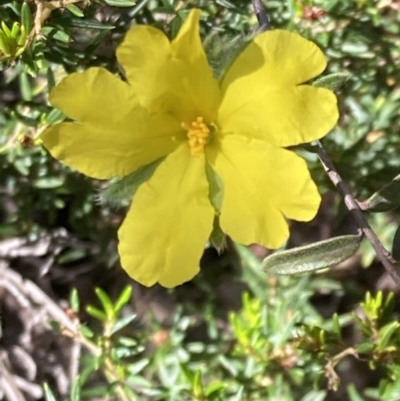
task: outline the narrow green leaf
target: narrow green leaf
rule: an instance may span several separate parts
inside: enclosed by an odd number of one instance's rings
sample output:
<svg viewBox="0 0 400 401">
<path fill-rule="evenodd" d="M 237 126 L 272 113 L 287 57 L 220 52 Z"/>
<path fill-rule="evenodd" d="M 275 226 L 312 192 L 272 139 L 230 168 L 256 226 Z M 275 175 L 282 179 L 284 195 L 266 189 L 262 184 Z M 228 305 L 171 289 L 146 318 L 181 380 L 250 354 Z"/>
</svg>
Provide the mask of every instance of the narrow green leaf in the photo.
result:
<svg viewBox="0 0 400 401">
<path fill-rule="evenodd" d="M 114 308 L 110 298 L 109 297 L 106 292 L 102 290 L 103 289 L 97 287 L 96 289 L 95 287 L 95 292 L 101 303 L 106 313 L 108 319 L 112 319 L 114 316 Z"/>
<path fill-rule="evenodd" d="M 105 0 L 105 4 L 106 3 L 111 6 L 120 7 L 133 7 L 136 3 L 136 1 L 132 0 Z"/>
<path fill-rule="evenodd" d="M 218 382 L 214 382 L 208 385 L 205 391 L 205 395 L 207 398 L 217 393 L 220 393 L 229 385 L 223 382 L 217 381 Z"/>
<path fill-rule="evenodd" d="M 1 28 L 7 37 L 11 37 L 11 31 L 5 22 L 6 21 L 1 21 Z"/>
<path fill-rule="evenodd" d="M 86 307 L 86 312 L 93 317 L 103 322 L 107 321 L 107 317 L 105 313 L 97 308 L 94 307 L 90 305 Z"/>
<path fill-rule="evenodd" d="M 209 196 L 210 200 L 216 211 L 220 211 L 222 206 L 223 196 L 223 186 L 221 178 L 217 174 L 206 162 L 206 173 L 209 184 Z"/>
<path fill-rule="evenodd" d="M 21 26 L 20 33 L 18 38 L 17 39 L 17 44 L 18 46 L 22 46 L 25 44 L 27 35 L 25 27 L 22 24 Z M 25 50 L 20 48 L 16 53 L 17 57 L 18 56 Z"/>
<path fill-rule="evenodd" d="M 354 383 L 348 384 L 347 391 L 350 401 L 364 401 L 364 398 L 360 395 L 355 386 Z"/>
<path fill-rule="evenodd" d="M 26 50 L 22 47 L 20 48 L 17 50 L 16 49 L 15 56 L 16 57 L 18 57 L 22 55 L 25 51 Z M 20 45 L 19 41 L 18 44 L 19 45 Z"/>
<path fill-rule="evenodd" d="M 149 365 L 150 361 L 150 360 L 146 358 L 134 363 L 129 365 L 127 369 L 128 369 L 129 373 L 131 376 L 135 376 L 139 374 L 145 367 Z"/>
<path fill-rule="evenodd" d="M 8 39 L 7 35 L 2 31 L 0 29 L 0 51 L 3 53 L 7 56 L 11 55 L 11 46 Z"/>
<path fill-rule="evenodd" d="M 71 388 L 71 393 L 70 397 L 71 401 L 80 401 L 81 399 L 81 387 L 80 376 L 78 376 L 73 380 Z"/>
<path fill-rule="evenodd" d="M 333 313 L 335 314 L 332 317 L 333 333 L 334 333 L 338 336 L 342 335 L 341 334 L 341 329 L 339 319 L 339 317 L 337 313 Z"/>
<path fill-rule="evenodd" d="M 50 189 L 57 188 L 62 186 L 64 182 L 62 177 L 56 176 L 58 177 L 53 177 L 49 176 L 49 177 L 38 178 L 38 179 L 33 181 L 33 183 L 34 187 L 42 189 Z"/>
<path fill-rule="evenodd" d="M 98 196 L 98 200 L 103 204 L 108 204 L 118 206 L 124 201 L 132 197 L 141 184 L 150 179 L 154 172 L 158 166 L 165 158 L 161 158 L 152 163 L 142 167 L 133 173 L 113 183 L 107 188 Z"/>
<path fill-rule="evenodd" d="M 238 9 L 236 5 L 231 2 L 227 0 L 216 0 L 216 3 L 224 7 L 229 10 L 229 9 L 240 13 L 240 9 Z"/>
<path fill-rule="evenodd" d="M 44 382 L 43 389 L 44 389 L 45 401 L 56 401 L 56 399 L 52 391 L 46 382 L 45 384 Z"/>
<path fill-rule="evenodd" d="M 33 18 L 29 5 L 25 1 L 22 5 L 21 10 L 21 21 L 22 25 L 25 29 L 25 31 L 28 35 L 30 33 L 33 27 Z"/>
<path fill-rule="evenodd" d="M 66 32 L 61 29 L 57 29 L 53 27 L 49 26 L 47 26 L 42 28 L 41 32 L 45 37 L 49 38 L 54 39 L 63 43 L 67 43 L 67 44 L 71 41 L 71 37 Z"/>
<path fill-rule="evenodd" d="M 241 386 L 235 396 L 231 397 L 231 401 L 243 401 L 244 399 L 244 386 Z"/>
<path fill-rule="evenodd" d="M 63 27 L 72 27 L 88 29 L 110 30 L 115 28 L 115 26 L 110 24 L 103 23 L 95 20 L 82 19 L 78 18 L 74 18 L 66 19 L 67 18 L 63 19 L 61 23 Z"/>
<path fill-rule="evenodd" d="M 45 118 L 47 123 L 50 125 L 55 125 L 53 124 L 59 123 L 65 120 L 66 119 L 66 115 L 61 111 L 57 109 L 53 109 L 49 114 L 47 114 Z"/>
<path fill-rule="evenodd" d="M 395 260 L 400 261 L 400 224 L 395 233 L 392 244 L 392 255 Z"/>
<path fill-rule="evenodd" d="M 84 17 L 84 13 L 83 12 L 80 8 L 73 4 L 70 4 L 66 6 L 66 9 L 79 18 Z"/>
<path fill-rule="evenodd" d="M 367 341 L 357 345 L 356 349 L 358 354 L 369 353 L 371 353 L 374 348 L 374 344 L 371 342 L 367 342 Z"/>
<path fill-rule="evenodd" d="M 221 229 L 218 216 L 215 216 L 214 219 L 213 225 L 213 229 L 210 236 L 210 242 L 212 246 L 213 247 L 217 250 L 218 254 L 221 254 L 226 248 L 227 247 L 226 236 Z"/>
<path fill-rule="evenodd" d="M 128 285 L 127 285 L 121 293 L 114 305 L 114 310 L 117 314 L 121 309 L 121 308 L 127 304 L 131 298 L 132 292 L 132 286 Z"/>
<path fill-rule="evenodd" d="M 128 325 L 136 319 L 137 315 L 135 314 L 130 314 L 132 315 L 128 315 L 121 319 L 116 322 L 113 327 L 111 331 L 111 334 L 113 334 L 117 332 Z"/>
<path fill-rule="evenodd" d="M 331 90 L 334 91 L 338 90 L 346 81 L 350 76 L 350 74 L 346 73 L 334 73 L 323 77 L 319 78 L 312 83 L 313 86 L 318 87 L 326 88 Z"/>
<path fill-rule="evenodd" d="M 14 39 L 15 42 L 17 38 L 18 37 L 20 32 L 21 26 L 18 22 L 14 22 L 11 29 L 11 38 Z"/>
<path fill-rule="evenodd" d="M 261 265 L 263 271 L 273 275 L 287 275 L 313 271 L 331 267 L 345 260 L 357 252 L 361 242 L 362 235 L 346 235 L 322 241 L 308 245 L 283 251 L 279 251 L 265 258 Z"/>
<path fill-rule="evenodd" d="M 400 207 L 400 175 L 398 175 L 388 184 L 383 187 L 378 191 L 373 194 L 370 198 L 365 201 L 359 203 L 361 209 L 366 210 L 372 212 L 384 212 L 396 209 Z"/>
<path fill-rule="evenodd" d="M 379 330 L 379 334 L 378 339 L 379 337 L 378 345 L 377 347 L 378 351 L 383 352 L 388 345 L 394 333 L 398 330 L 400 326 L 399 322 L 396 321 L 386 325 Z M 396 338 L 396 340 L 399 336 L 400 332 L 398 332 Z"/>
<path fill-rule="evenodd" d="M 78 313 L 80 308 L 80 303 L 78 293 L 76 288 L 73 288 L 70 295 L 70 300 L 69 298 L 71 309 L 76 313 Z"/>
<path fill-rule="evenodd" d="M 33 93 L 31 83 L 27 73 L 23 71 L 22 71 L 19 77 L 20 89 L 23 100 L 27 101 L 31 101 L 33 97 Z"/>
<path fill-rule="evenodd" d="M 202 399 L 203 397 L 202 375 L 202 374 L 199 368 L 195 374 L 193 383 L 193 394 L 196 399 Z"/>
<path fill-rule="evenodd" d="M 83 337 L 88 338 L 92 338 L 94 337 L 94 333 L 91 329 L 86 326 L 81 326 L 80 325 L 79 330 Z"/>
<path fill-rule="evenodd" d="M 193 385 L 194 381 L 194 374 L 190 371 L 186 365 L 182 364 L 180 364 L 180 367 L 181 371 L 184 375 L 191 385 Z"/>
</svg>

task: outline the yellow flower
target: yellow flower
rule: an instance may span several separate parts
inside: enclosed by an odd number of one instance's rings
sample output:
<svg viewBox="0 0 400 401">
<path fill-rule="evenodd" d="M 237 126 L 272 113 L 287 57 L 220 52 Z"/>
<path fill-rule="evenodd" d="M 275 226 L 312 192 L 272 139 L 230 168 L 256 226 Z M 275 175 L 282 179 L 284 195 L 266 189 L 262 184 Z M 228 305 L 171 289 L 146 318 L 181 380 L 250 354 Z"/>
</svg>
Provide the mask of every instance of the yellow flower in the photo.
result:
<svg viewBox="0 0 400 401">
<path fill-rule="evenodd" d="M 161 31 L 149 26 L 136 26 L 129 31 L 117 52 L 118 59 L 125 71 L 127 82 L 122 81 L 103 68 L 91 68 L 82 73 L 70 74 L 51 92 L 50 101 L 73 120 L 49 128 L 42 136 L 43 143 L 53 156 L 86 175 L 99 179 L 126 176 L 142 166 L 165 157 L 150 179 L 138 188 L 126 218 L 119 231 L 119 251 L 122 265 L 131 277 L 147 286 L 158 283 L 169 288 L 192 279 L 199 272 L 199 261 L 212 230 L 214 217 L 218 214 L 222 230 L 236 241 L 243 244 L 258 243 L 270 248 L 279 248 L 290 235 L 286 218 L 307 221 L 314 217 L 320 204 L 320 196 L 309 174 L 305 161 L 285 147 L 313 141 L 322 137 L 335 125 L 338 115 L 335 95 L 331 91 L 302 84 L 321 73 L 326 67 L 325 58 L 316 45 L 293 33 L 275 30 L 259 34 L 239 55 L 219 82 L 214 78 L 201 43 L 199 32 L 200 10 L 192 10 L 172 43 Z M 206 166 L 219 177 L 223 185 L 223 198 L 220 210 L 216 211 L 210 201 Z"/>
</svg>

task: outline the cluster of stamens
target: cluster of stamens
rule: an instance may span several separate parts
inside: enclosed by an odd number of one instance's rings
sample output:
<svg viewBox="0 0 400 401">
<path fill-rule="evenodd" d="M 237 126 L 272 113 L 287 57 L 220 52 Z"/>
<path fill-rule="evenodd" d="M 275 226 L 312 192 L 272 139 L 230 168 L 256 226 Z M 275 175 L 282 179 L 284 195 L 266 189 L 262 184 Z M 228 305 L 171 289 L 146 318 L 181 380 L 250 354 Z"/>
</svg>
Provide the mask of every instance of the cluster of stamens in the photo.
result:
<svg viewBox="0 0 400 401">
<path fill-rule="evenodd" d="M 203 121 L 203 117 L 197 117 L 196 120 L 189 124 L 183 122 L 181 125 L 183 129 L 187 130 L 187 134 L 190 150 L 191 155 L 194 156 L 200 155 L 204 151 L 204 147 L 206 144 L 210 134 L 210 129 Z"/>
</svg>

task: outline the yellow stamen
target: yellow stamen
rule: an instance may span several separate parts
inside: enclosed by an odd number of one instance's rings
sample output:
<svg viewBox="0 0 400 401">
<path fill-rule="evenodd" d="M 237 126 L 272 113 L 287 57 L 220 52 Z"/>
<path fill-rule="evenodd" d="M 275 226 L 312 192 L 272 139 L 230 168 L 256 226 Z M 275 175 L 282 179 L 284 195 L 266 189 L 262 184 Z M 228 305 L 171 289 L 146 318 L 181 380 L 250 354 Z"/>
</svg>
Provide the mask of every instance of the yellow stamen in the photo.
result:
<svg viewBox="0 0 400 401">
<path fill-rule="evenodd" d="M 200 155 L 204 151 L 204 147 L 206 144 L 210 134 L 210 129 L 204 122 L 202 117 L 197 117 L 195 121 L 190 124 L 184 122 L 181 124 L 182 128 L 188 131 L 187 136 L 191 155 L 194 156 Z"/>
</svg>

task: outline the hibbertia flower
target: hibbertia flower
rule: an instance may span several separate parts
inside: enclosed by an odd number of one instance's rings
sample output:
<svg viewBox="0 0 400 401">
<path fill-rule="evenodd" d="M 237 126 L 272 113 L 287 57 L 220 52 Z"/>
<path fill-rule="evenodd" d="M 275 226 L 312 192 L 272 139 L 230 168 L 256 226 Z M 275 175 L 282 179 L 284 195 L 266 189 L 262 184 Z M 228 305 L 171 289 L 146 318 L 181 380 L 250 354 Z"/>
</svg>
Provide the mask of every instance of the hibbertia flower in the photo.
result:
<svg viewBox="0 0 400 401">
<path fill-rule="evenodd" d="M 173 287 L 191 279 L 198 273 L 200 259 L 213 227 L 214 217 L 218 215 L 221 229 L 235 241 L 244 244 L 258 243 L 270 248 L 278 248 L 287 240 L 289 233 L 287 219 L 309 221 L 316 215 L 320 202 L 319 193 L 311 178 L 304 160 L 286 147 L 317 140 L 327 134 L 337 122 L 338 114 L 336 98 L 331 91 L 304 84 L 325 70 L 326 60 L 316 45 L 296 34 L 280 29 L 258 34 L 237 57 L 219 81 L 214 77 L 203 48 L 199 33 L 200 10 L 192 10 L 174 40 L 170 41 L 161 31 L 152 27 L 139 25 L 130 30 L 117 51 L 117 57 L 124 70 L 127 83 L 102 68 L 90 68 L 82 73 L 74 73 L 65 78 L 51 93 L 50 102 L 65 113 L 72 121 L 49 127 L 42 136 L 43 143 L 53 156 L 82 173 L 98 179 L 126 176 L 141 167 L 163 158 L 150 179 L 141 185 L 135 194 L 129 211 L 119 231 L 119 252 L 122 266 L 132 278 L 147 286 L 157 283 L 167 287 Z M 210 177 L 214 174 L 222 182 L 223 194 L 221 205 L 210 202 Z"/>
</svg>

